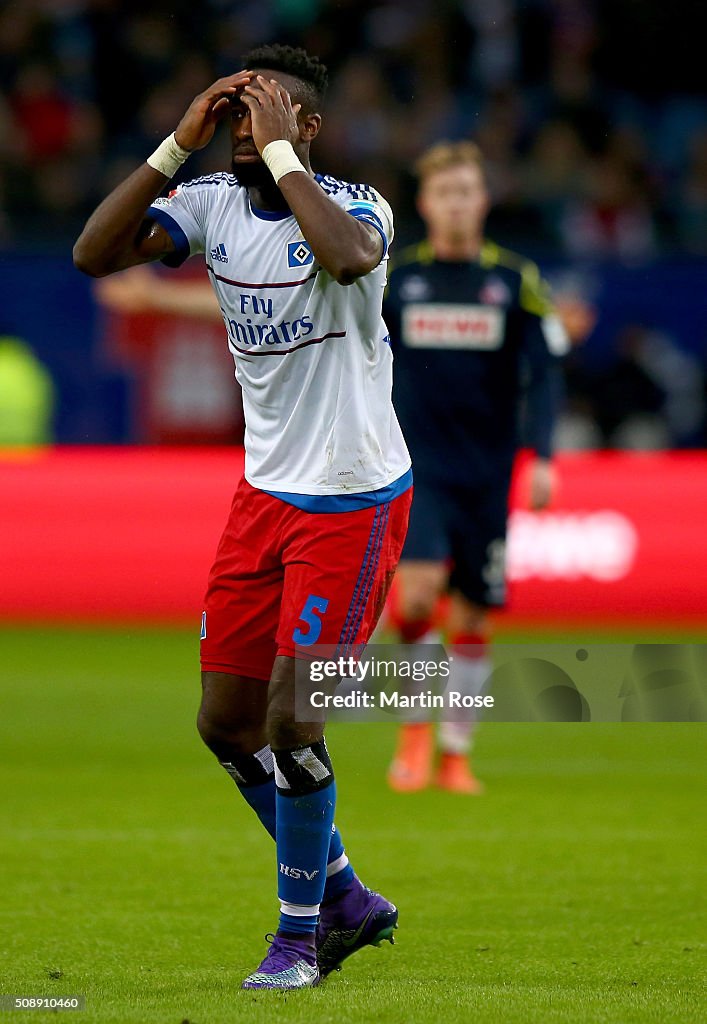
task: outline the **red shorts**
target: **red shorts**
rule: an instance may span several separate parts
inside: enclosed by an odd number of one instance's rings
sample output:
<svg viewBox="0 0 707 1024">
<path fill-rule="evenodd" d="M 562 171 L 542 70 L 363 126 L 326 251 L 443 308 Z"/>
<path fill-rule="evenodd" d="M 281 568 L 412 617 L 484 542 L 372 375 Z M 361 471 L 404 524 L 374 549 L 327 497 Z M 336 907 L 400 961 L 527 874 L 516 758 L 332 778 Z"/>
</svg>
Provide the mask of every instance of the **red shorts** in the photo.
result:
<svg viewBox="0 0 707 1024">
<path fill-rule="evenodd" d="M 385 504 L 344 513 L 309 513 L 253 487 L 243 478 L 235 493 L 229 517 L 209 577 L 202 628 L 201 661 L 202 671 L 222 672 L 269 680 L 276 655 L 295 656 L 295 648 L 306 648 L 315 644 L 333 646 L 345 654 L 368 640 L 378 620 L 402 550 L 412 497 L 412 488 Z"/>
</svg>

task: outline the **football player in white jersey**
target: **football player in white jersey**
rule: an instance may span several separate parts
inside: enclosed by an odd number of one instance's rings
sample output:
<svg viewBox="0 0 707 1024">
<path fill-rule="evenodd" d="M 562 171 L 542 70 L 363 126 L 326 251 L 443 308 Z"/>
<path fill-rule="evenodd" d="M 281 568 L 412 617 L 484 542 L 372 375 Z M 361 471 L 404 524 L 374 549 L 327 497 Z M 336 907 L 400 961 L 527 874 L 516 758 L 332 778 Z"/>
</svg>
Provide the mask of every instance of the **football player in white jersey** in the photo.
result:
<svg viewBox="0 0 707 1024">
<path fill-rule="evenodd" d="M 295 712 L 295 666 L 319 645 L 343 655 L 360 650 L 374 628 L 403 545 L 412 491 L 410 461 L 391 403 L 392 357 L 381 309 L 393 224 L 389 204 L 372 188 L 312 173 L 309 149 L 320 128 L 327 69 L 303 51 L 273 44 L 249 53 L 243 71 L 218 80 L 195 99 L 171 136 L 97 207 L 74 247 L 75 266 L 96 278 L 156 259 L 175 266 L 192 254 L 203 253 L 222 313 L 244 399 L 246 464 L 210 576 L 202 621 L 202 700 L 197 724 L 201 735 L 277 843 L 279 926 L 264 961 L 242 984 L 249 989 L 309 987 L 363 946 L 392 938 L 398 915 L 395 905 L 361 884 L 353 871 L 334 823 L 335 782 L 320 723 L 298 721 Z M 182 184 L 164 199 L 157 198 L 182 163 L 212 140 L 218 120 L 231 119 L 232 171 Z"/>
</svg>

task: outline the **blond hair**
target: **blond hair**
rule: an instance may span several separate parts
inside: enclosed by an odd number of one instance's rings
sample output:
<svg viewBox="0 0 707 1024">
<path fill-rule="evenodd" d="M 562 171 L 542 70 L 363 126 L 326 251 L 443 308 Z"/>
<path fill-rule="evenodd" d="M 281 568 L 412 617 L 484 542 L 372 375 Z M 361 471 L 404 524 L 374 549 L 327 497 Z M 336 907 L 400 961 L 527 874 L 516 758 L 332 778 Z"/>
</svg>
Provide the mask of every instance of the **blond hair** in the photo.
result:
<svg viewBox="0 0 707 1024">
<path fill-rule="evenodd" d="M 466 140 L 457 141 L 440 141 L 429 148 L 415 161 L 414 170 L 416 175 L 421 182 L 431 174 L 461 165 L 471 165 L 479 168 L 486 181 L 486 174 L 484 158 L 481 149 L 476 143 Z"/>
</svg>

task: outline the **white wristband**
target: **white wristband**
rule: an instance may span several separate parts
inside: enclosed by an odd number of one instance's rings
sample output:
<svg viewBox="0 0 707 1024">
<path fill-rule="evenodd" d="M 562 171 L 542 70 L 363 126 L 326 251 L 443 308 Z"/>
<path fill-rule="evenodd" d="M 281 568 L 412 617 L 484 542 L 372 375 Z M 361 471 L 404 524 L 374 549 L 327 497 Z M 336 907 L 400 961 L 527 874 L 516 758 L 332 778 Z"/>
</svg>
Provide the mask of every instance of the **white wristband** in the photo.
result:
<svg viewBox="0 0 707 1024">
<path fill-rule="evenodd" d="M 175 133 L 171 133 L 147 159 L 148 164 L 168 178 L 172 178 L 179 168 L 187 159 L 191 155 L 191 151 L 185 149 L 176 142 Z"/>
<path fill-rule="evenodd" d="M 299 160 L 290 142 L 285 140 L 276 140 L 266 145 L 262 152 L 262 158 L 277 184 L 284 175 L 294 171 L 308 172 Z"/>
</svg>

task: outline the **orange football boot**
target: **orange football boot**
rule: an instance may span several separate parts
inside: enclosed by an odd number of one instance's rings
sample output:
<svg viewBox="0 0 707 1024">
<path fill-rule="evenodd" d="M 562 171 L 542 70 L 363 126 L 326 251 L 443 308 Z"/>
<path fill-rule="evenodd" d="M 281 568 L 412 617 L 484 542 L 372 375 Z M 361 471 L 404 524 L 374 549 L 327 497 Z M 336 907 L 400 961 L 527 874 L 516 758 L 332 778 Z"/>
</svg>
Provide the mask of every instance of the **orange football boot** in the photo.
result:
<svg viewBox="0 0 707 1024">
<path fill-rule="evenodd" d="M 466 755 L 451 753 L 442 753 L 440 763 L 435 778 L 435 785 L 439 788 L 456 793 L 471 795 L 479 795 L 484 792 L 484 785 L 472 774 Z"/>
<path fill-rule="evenodd" d="M 399 793 L 419 791 L 428 787 L 431 781 L 434 746 L 434 728 L 432 723 L 406 723 L 400 727 L 397 751 L 388 773 L 388 782 L 391 789 Z"/>
</svg>

